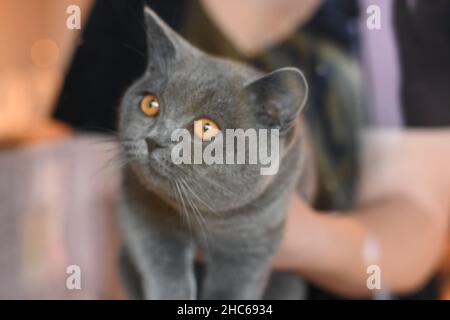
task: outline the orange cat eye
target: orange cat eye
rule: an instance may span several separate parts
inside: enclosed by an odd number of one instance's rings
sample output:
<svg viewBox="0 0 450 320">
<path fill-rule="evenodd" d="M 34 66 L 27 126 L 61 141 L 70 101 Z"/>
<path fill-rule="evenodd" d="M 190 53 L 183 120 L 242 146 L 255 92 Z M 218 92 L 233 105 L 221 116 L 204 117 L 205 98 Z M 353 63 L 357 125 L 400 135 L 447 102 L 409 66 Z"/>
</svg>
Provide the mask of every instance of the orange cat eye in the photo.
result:
<svg viewBox="0 0 450 320">
<path fill-rule="evenodd" d="M 201 118 L 195 121 L 194 122 L 194 134 L 202 141 L 209 141 L 220 132 L 220 129 L 217 123 L 210 119 L 205 118 Z"/>
<path fill-rule="evenodd" d="M 147 116 L 152 117 L 156 116 L 159 113 L 160 109 L 160 103 L 157 97 L 153 95 L 149 94 L 148 94 L 141 100 L 140 104 L 140 108 L 143 113 Z"/>
</svg>

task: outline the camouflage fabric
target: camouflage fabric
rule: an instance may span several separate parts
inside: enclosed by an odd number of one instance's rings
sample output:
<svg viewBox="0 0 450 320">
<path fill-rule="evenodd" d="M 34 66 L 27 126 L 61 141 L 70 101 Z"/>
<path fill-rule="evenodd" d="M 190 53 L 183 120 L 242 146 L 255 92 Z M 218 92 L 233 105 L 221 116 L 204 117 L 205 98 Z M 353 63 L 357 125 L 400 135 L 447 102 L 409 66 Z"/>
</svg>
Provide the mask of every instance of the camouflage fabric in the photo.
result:
<svg viewBox="0 0 450 320">
<path fill-rule="evenodd" d="M 280 45 L 266 52 L 263 56 L 256 60 L 260 65 L 272 70 L 284 66 L 295 66 L 304 71 L 309 83 L 310 89 L 309 101 L 305 111 L 305 116 L 315 154 L 319 177 L 319 195 L 317 200 L 316 207 L 323 210 L 348 209 L 353 205 L 359 170 L 358 159 L 360 144 L 359 139 L 364 107 L 361 76 L 358 65 L 354 59 L 330 42 L 312 37 L 307 34 L 297 33 Z"/>
<path fill-rule="evenodd" d="M 341 210 L 351 208 L 354 203 L 359 171 L 358 159 L 360 146 L 359 133 L 364 114 L 364 107 L 361 72 L 357 62 L 346 50 L 319 36 L 313 36 L 305 32 L 297 32 L 280 44 L 258 57 L 248 60 L 239 55 L 208 18 L 197 1 L 192 1 L 183 34 L 193 43 L 209 53 L 225 56 L 252 64 L 260 69 L 268 71 L 287 66 L 294 66 L 300 68 L 305 74 L 310 86 L 309 102 L 305 110 L 305 114 L 318 169 L 319 183 L 319 194 L 315 205 L 318 210 Z"/>
</svg>

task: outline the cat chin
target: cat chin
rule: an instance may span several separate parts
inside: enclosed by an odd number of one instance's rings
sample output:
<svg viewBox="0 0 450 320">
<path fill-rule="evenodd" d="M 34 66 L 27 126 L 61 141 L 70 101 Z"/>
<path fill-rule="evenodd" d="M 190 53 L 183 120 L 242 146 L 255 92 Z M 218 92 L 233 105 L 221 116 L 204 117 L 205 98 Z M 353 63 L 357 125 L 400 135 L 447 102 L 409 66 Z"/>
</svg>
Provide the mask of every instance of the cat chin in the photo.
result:
<svg viewBox="0 0 450 320">
<path fill-rule="evenodd" d="M 133 175 L 140 183 L 146 190 L 159 196 L 162 200 L 168 204 L 176 210 L 179 211 L 180 209 L 177 205 L 177 200 L 173 192 L 173 189 L 171 185 L 171 179 L 160 174 L 155 173 L 153 169 L 148 165 L 144 165 L 135 161 L 131 162 L 129 168 Z"/>
<path fill-rule="evenodd" d="M 148 163 L 132 162 L 130 166 L 132 171 L 145 187 L 151 191 L 155 192 L 159 189 L 164 188 L 165 185 L 169 185 L 170 178 L 162 172 L 158 172 Z"/>
</svg>

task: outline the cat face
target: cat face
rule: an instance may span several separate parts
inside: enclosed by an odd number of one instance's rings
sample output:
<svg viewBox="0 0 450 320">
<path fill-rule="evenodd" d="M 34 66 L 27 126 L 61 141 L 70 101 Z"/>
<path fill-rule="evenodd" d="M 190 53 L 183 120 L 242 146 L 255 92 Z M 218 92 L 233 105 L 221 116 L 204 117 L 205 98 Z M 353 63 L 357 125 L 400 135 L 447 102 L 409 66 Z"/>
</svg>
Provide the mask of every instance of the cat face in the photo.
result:
<svg viewBox="0 0 450 320">
<path fill-rule="evenodd" d="M 144 74 L 127 91 L 121 103 L 119 122 L 119 135 L 127 157 L 131 162 L 131 166 L 153 191 L 169 198 L 180 189 L 193 195 L 198 201 L 197 206 L 205 210 L 212 209 L 222 211 L 242 206 L 256 198 L 272 180 L 274 176 L 261 176 L 261 164 L 175 164 L 172 157 L 172 152 L 177 143 L 173 138 L 174 131 L 185 128 L 192 137 L 192 146 L 196 140 L 204 147 L 213 142 L 216 135 L 230 129 L 277 129 L 280 133 L 279 159 L 283 158 L 285 139 L 293 122 L 305 104 L 307 89 L 306 82 L 301 72 L 292 68 L 281 69 L 266 75 L 243 65 L 209 56 L 189 44 L 172 30 L 150 9 L 146 8 L 144 13 L 147 27 L 148 55 L 148 65 Z M 245 157 L 247 160 L 252 148 L 246 148 Z"/>
</svg>

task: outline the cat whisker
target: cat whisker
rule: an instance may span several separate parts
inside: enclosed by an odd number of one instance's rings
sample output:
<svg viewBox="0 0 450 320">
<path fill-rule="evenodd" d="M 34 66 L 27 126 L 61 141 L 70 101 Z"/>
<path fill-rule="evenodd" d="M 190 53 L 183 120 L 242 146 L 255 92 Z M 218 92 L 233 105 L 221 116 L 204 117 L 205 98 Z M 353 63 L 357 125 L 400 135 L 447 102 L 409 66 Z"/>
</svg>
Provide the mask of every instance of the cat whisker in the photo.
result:
<svg viewBox="0 0 450 320">
<path fill-rule="evenodd" d="M 191 199 L 186 193 L 186 198 L 187 202 L 191 208 L 195 219 L 196 220 L 201 233 L 202 237 L 205 241 L 206 244 L 207 242 L 208 237 L 207 234 L 206 221 L 202 215 L 200 211 L 193 201 L 192 197 Z M 180 187 L 181 186 L 185 188 L 184 190 L 188 191 L 184 185 L 182 178 L 180 181 L 181 183 Z"/>
<path fill-rule="evenodd" d="M 192 203 L 195 208 L 193 208 L 198 214 L 201 220 L 205 225 L 206 223 L 206 221 L 198 208 L 197 204 L 196 206 L 193 198 L 187 197 L 188 200 Z M 186 181 L 182 178 L 180 180 L 186 191 L 192 195 L 193 195 L 192 189 L 189 188 Z"/>
<path fill-rule="evenodd" d="M 201 181 L 205 183 L 209 183 L 209 184 L 214 186 L 218 188 L 232 196 L 241 196 L 241 195 L 229 189 L 215 180 L 214 179 L 210 179 L 206 176 L 200 173 L 201 172 L 196 172 L 197 178 L 200 178 Z M 248 205 L 258 209 L 263 209 L 262 207 L 257 205 L 254 203 L 248 203 Z"/>
<path fill-rule="evenodd" d="M 75 129 L 83 131 L 94 131 L 112 135 L 113 136 L 117 136 L 117 131 L 109 129 L 109 128 L 102 127 L 96 126 L 76 126 Z"/>
<path fill-rule="evenodd" d="M 120 154 L 115 154 L 109 159 L 105 161 L 105 165 L 104 163 L 92 176 L 92 179 L 96 177 L 101 173 L 107 169 L 115 167 L 116 170 L 119 170 L 126 166 L 126 165 L 132 161 L 132 159 L 126 158 Z"/>
<path fill-rule="evenodd" d="M 207 203 L 197 194 L 195 192 L 191 186 L 188 183 L 184 178 L 183 180 L 186 187 L 195 198 L 212 212 L 212 213 L 217 214 L 216 210 L 214 209 Z"/>
<path fill-rule="evenodd" d="M 189 231 L 192 239 L 193 235 L 192 234 L 192 227 L 189 215 L 187 211 L 186 203 L 185 203 L 182 191 L 180 186 L 177 180 L 173 180 L 175 181 L 173 182 L 175 187 L 176 193 L 178 196 L 181 203 L 181 207 L 180 208 L 182 215 L 182 217 L 183 215 L 188 226 Z"/>
<path fill-rule="evenodd" d="M 98 141 L 92 142 L 91 141 L 91 145 L 97 145 L 108 144 L 114 145 L 119 147 L 122 145 L 120 144 L 131 143 L 138 141 L 135 139 L 122 139 L 118 137 L 105 137 L 103 138 L 97 138 Z"/>
</svg>

